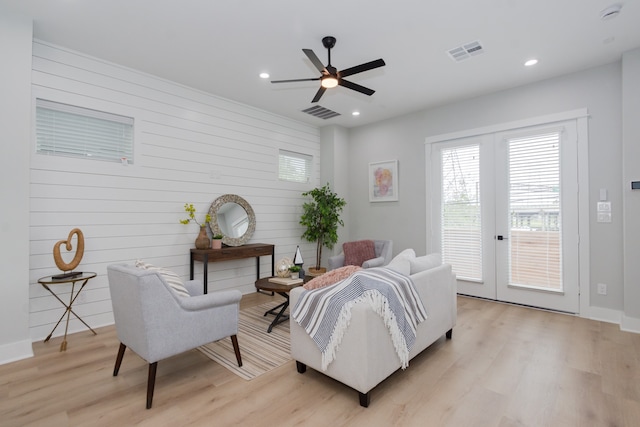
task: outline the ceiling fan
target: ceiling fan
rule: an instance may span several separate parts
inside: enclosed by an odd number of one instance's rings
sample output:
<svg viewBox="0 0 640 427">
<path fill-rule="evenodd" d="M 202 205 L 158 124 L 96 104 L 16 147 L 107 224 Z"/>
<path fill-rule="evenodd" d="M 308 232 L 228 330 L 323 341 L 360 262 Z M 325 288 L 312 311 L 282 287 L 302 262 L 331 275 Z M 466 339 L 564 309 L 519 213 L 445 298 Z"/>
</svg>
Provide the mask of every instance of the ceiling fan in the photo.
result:
<svg viewBox="0 0 640 427">
<path fill-rule="evenodd" d="M 386 65 L 383 59 L 379 59 L 365 63 L 339 71 L 331 65 L 331 49 L 335 46 L 336 38 L 331 36 L 327 36 L 322 39 L 323 46 L 328 50 L 328 63 L 325 67 L 311 49 L 302 49 L 305 54 L 317 69 L 321 72 L 321 76 L 316 78 L 271 81 L 271 83 L 284 83 L 306 81 L 315 81 L 320 80 L 321 86 L 312 100 L 312 103 L 318 102 L 326 90 L 326 89 L 335 87 L 339 85 L 351 89 L 369 96 L 370 96 L 376 91 L 344 79 L 346 77 Z"/>
</svg>

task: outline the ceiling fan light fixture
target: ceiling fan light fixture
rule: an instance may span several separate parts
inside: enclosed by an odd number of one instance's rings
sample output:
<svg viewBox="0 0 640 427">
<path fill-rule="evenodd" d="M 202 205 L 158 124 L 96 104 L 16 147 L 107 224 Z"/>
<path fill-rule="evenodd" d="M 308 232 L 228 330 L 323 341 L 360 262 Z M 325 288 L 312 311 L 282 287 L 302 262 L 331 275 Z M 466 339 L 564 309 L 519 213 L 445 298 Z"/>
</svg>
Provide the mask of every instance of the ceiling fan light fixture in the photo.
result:
<svg viewBox="0 0 640 427">
<path fill-rule="evenodd" d="M 322 78 L 321 82 L 321 86 L 328 89 L 329 88 L 333 88 L 337 86 L 338 84 L 338 79 L 333 76 L 327 76 Z"/>
</svg>

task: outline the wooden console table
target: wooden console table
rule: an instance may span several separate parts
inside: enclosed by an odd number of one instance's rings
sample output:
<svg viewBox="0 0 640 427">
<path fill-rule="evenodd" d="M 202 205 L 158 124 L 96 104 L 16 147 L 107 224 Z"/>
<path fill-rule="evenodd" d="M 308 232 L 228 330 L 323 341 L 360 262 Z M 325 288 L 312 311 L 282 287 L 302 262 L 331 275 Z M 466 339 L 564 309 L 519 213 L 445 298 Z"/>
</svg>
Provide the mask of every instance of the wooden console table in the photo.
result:
<svg viewBox="0 0 640 427">
<path fill-rule="evenodd" d="M 275 276 L 275 269 L 274 252 L 275 246 L 272 244 L 254 243 L 240 246 L 225 246 L 220 249 L 198 249 L 192 248 L 190 251 L 190 279 L 194 280 L 194 261 L 199 261 L 203 262 L 204 278 L 203 277 L 204 294 L 208 293 L 208 262 L 217 262 L 256 257 L 256 280 L 260 280 L 260 256 L 271 256 L 271 266 L 272 268 L 271 275 Z"/>
</svg>

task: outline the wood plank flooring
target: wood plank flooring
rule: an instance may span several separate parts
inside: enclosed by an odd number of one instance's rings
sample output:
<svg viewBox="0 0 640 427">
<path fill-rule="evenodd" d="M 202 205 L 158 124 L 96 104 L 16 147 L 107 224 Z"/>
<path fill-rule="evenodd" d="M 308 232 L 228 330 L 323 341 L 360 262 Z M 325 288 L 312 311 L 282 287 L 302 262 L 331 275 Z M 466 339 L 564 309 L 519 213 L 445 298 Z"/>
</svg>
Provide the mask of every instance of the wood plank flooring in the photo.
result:
<svg viewBox="0 0 640 427">
<path fill-rule="evenodd" d="M 370 408 L 361 408 L 355 391 L 310 369 L 304 374 L 298 374 L 293 361 L 252 381 L 242 380 L 196 350 L 159 362 L 153 408 L 145 410 L 147 363 L 127 350 L 118 377 L 111 376 L 118 345 L 114 327 L 99 328 L 95 337 L 88 331 L 70 335 L 67 352 L 59 353 L 60 337 L 34 344 L 35 357 L 0 366 L 0 426 L 7 426 L 275 426 L 500 426 L 640 426 L 640 335 L 620 331 L 618 326 L 576 317 L 464 297 L 458 297 L 458 319 L 451 342 L 443 338 L 411 361 L 407 371 L 398 371 L 372 391 Z M 242 307 L 273 301 L 278 304 L 280 298 L 256 293 L 243 297 Z"/>
</svg>

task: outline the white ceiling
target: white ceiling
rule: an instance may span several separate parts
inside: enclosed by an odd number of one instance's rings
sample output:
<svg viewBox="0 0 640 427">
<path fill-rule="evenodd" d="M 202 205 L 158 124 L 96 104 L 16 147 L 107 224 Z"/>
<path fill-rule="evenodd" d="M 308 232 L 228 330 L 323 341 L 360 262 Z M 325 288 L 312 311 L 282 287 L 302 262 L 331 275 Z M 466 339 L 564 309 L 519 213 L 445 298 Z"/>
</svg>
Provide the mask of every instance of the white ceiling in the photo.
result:
<svg viewBox="0 0 640 427">
<path fill-rule="evenodd" d="M 622 52 L 640 47 L 640 0 L 623 0 L 620 16 L 606 21 L 600 20 L 600 11 L 617 2 L 613 0 L 398 0 L 391 1 L 325 0 L 179 0 L 0 0 L 0 5 L 33 17 L 35 38 L 56 44 L 233 100 L 318 126 L 333 124 L 353 127 L 447 103 L 525 84 L 620 60 Z M 342 115 L 325 121 L 302 113 L 309 106 L 320 82 L 273 84 L 257 76 L 266 70 L 275 80 L 318 77 L 319 73 L 303 53 L 301 48 L 310 48 L 326 64 L 327 56 L 321 40 L 326 34 L 338 38 L 330 61 L 339 70 L 380 58 L 386 61 L 385 67 L 351 76 L 349 80 L 377 91 L 371 97 L 340 87 L 328 90 L 318 104 Z M 477 40 L 484 46 L 484 53 L 456 64 L 446 53 L 458 45 Z M 534 57 L 540 60 L 537 66 L 525 68 L 523 62 Z M 362 113 L 357 118 L 350 115 L 355 109 Z"/>
</svg>

